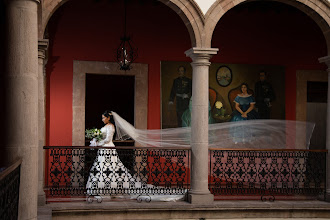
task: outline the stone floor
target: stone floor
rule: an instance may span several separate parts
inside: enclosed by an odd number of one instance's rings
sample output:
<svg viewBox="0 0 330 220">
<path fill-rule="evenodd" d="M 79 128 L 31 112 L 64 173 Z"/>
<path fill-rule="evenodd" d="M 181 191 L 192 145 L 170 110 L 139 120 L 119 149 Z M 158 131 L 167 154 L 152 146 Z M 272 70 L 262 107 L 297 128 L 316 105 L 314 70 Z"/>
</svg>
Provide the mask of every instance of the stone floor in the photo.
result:
<svg viewBox="0 0 330 220">
<path fill-rule="evenodd" d="M 100 203 L 95 202 L 91 203 L 83 202 L 60 202 L 48 204 L 39 208 L 38 216 L 38 220 L 47 220 L 51 219 L 55 220 L 66 219 L 64 220 L 75 219 L 91 219 L 95 220 L 104 219 L 182 219 L 189 220 L 196 219 L 200 220 L 213 219 L 265 219 L 270 220 L 281 219 L 281 220 L 294 218 L 298 220 L 323 219 L 330 219 L 330 203 L 316 200 L 310 201 L 277 201 L 273 202 L 251 201 L 216 201 L 210 205 L 195 205 L 183 201 L 171 202 L 143 202 L 139 203 L 136 201 L 104 201 Z M 52 211 L 52 216 L 49 215 Z"/>
</svg>

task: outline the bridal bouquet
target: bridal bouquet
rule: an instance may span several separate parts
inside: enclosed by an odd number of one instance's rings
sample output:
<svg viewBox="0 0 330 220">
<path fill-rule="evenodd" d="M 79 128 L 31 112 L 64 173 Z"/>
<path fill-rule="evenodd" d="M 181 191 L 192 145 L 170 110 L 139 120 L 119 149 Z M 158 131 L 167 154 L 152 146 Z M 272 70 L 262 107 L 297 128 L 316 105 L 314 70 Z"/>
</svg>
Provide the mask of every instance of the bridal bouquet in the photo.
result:
<svg viewBox="0 0 330 220">
<path fill-rule="evenodd" d="M 94 139 L 97 141 L 100 141 L 102 138 L 102 134 L 101 130 L 96 128 L 91 128 L 93 129 L 86 129 L 85 132 L 85 136 L 86 138 L 91 140 Z"/>
</svg>

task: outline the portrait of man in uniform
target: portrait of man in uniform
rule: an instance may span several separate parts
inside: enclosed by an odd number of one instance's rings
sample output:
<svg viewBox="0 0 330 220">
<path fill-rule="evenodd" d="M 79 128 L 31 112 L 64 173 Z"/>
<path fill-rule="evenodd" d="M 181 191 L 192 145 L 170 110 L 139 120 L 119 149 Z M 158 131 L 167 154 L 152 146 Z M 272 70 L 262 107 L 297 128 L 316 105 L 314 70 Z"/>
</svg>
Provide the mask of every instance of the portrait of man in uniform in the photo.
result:
<svg viewBox="0 0 330 220">
<path fill-rule="evenodd" d="M 259 115 L 261 119 L 270 119 L 270 114 L 272 105 L 271 104 L 275 99 L 275 93 L 271 83 L 267 81 L 266 76 L 267 76 L 265 71 L 260 71 L 259 75 L 260 81 L 256 82 L 255 87 L 255 91 L 256 107 L 258 111 Z"/>
<path fill-rule="evenodd" d="M 192 91 L 192 80 L 185 75 L 186 73 L 186 68 L 183 66 L 179 66 L 177 70 L 178 72 L 178 77 L 174 79 L 171 90 L 169 100 L 169 105 L 173 105 L 175 100 L 176 107 L 177 119 L 177 125 L 178 127 L 182 127 L 182 116 L 184 112 L 189 106 L 189 102 L 191 97 Z"/>
</svg>

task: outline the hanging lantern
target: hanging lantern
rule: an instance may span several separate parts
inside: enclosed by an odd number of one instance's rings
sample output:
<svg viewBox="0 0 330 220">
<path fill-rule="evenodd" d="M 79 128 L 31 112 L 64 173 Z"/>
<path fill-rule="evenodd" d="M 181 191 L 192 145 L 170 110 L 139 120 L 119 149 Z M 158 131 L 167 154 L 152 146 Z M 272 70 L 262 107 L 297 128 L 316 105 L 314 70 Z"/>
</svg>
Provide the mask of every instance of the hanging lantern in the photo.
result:
<svg viewBox="0 0 330 220">
<path fill-rule="evenodd" d="M 126 4 L 127 0 L 124 0 L 124 36 L 120 38 L 121 42 L 117 50 L 116 51 L 116 56 L 115 58 L 120 67 L 120 70 L 129 70 L 132 68 L 131 65 L 137 57 L 138 56 L 137 52 L 137 48 L 134 47 L 130 37 L 126 35 Z"/>
<path fill-rule="evenodd" d="M 125 36 L 121 37 L 121 42 L 117 50 L 116 54 L 116 58 L 117 62 L 120 66 L 120 70 L 130 70 L 131 68 L 130 64 L 131 65 L 137 57 L 137 49 L 132 46 L 132 43 L 129 36 L 123 35 Z"/>
</svg>

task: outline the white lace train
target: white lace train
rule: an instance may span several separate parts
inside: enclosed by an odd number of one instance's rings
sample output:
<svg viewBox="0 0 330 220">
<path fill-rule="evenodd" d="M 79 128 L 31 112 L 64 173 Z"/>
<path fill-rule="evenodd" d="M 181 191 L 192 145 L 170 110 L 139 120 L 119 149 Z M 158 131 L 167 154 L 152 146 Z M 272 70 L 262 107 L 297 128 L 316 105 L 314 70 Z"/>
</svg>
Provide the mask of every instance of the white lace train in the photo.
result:
<svg viewBox="0 0 330 220">
<path fill-rule="evenodd" d="M 149 189 L 155 189 L 155 191 L 161 191 L 162 187 L 157 187 L 146 182 L 141 180 L 138 176 L 133 176 L 120 160 L 116 149 L 99 149 L 97 153 L 97 157 L 92 166 L 88 180 L 86 185 L 87 191 L 87 196 L 93 196 L 110 197 L 110 196 L 127 198 L 132 199 L 138 199 L 156 201 L 172 201 L 183 200 L 185 195 L 174 195 L 158 194 L 152 193 L 148 194 Z"/>
</svg>

